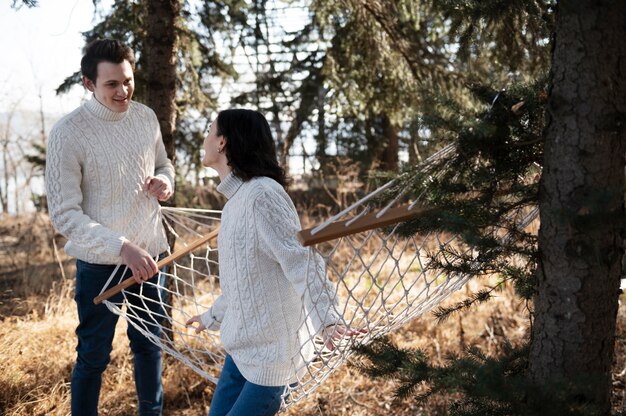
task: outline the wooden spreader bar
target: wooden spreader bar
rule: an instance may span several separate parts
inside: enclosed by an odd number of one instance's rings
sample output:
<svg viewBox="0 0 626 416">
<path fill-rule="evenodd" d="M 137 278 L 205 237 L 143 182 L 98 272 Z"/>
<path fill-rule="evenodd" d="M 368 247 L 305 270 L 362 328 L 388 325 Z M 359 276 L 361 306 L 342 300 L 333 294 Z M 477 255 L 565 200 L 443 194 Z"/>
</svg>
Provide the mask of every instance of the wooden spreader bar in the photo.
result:
<svg viewBox="0 0 626 416">
<path fill-rule="evenodd" d="M 215 239 L 218 236 L 219 228 L 217 228 L 208 234 L 193 241 L 189 246 L 181 248 L 158 262 L 156 266 L 160 269 L 170 264 L 191 252 L 197 249 L 211 240 Z M 115 286 L 112 287 L 93 299 L 94 304 L 99 304 L 125 289 L 136 283 L 133 277 L 131 276 Z"/>
<path fill-rule="evenodd" d="M 313 235 L 311 232 L 315 227 L 302 230 L 296 234 L 298 239 L 304 247 L 349 235 L 406 221 L 418 215 L 429 211 L 429 208 L 419 207 L 415 207 L 411 209 L 407 206 L 399 206 L 401 207 L 391 208 L 381 216 L 377 218 L 377 212 L 370 213 L 356 219 L 353 218 L 332 223 Z M 163 259 L 156 264 L 159 269 L 172 263 L 190 252 L 192 252 L 211 240 L 216 238 L 219 232 L 219 227 L 205 236 L 199 238 L 186 247 L 182 248 Z M 117 285 L 112 287 L 93 299 L 94 304 L 99 304 L 125 289 L 136 283 L 132 275 Z"/>
<path fill-rule="evenodd" d="M 297 234 L 299 240 L 303 246 L 308 246 L 369 230 L 386 226 L 408 220 L 430 209 L 422 207 L 415 207 L 411 209 L 406 205 L 390 209 L 381 216 L 377 218 L 377 212 L 373 212 L 356 219 L 352 218 L 347 220 L 338 221 L 330 224 L 325 228 L 314 234 L 310 233 L 315 227 L 302 230 Z M 352 220 L 353 222 L 348 225 Z"/>
</svg>

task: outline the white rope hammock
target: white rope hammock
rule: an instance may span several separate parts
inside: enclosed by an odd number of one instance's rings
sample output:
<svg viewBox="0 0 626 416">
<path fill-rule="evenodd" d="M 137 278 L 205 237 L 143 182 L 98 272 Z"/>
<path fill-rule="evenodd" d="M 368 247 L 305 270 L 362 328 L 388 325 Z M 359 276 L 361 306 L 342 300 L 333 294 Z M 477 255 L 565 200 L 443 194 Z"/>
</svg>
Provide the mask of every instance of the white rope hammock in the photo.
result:
<svg viewBox="0 0 626 416">
<path fill-rule="evenodd" d="M 307 282 L 325 278 L 331 281 L 340 314 L 346 326 L 366 329 L 367 332 L 340 339 L 332 351 L 326 348 L 320 338 L 311 330 L 301 349 L 302 357 L 294 357 L 294 362 L 305 362 L 293 371 L 298 375 L 298 383 L 290 386 L 284 397 L 284 408 L 303 399 L 353 355 L 352 347 L 387 334 L 415 318 L 427 312 L 465 284 L 469 276 L 461 273 L 453 274 L 426 267 L 434 255 L 439 262 L 454 262 L 446 256 L 450 251 L 471 253 L 453 236 L 437 233 L 402 238 L 396 231 L 399 222 L 412 216 L 420 209 L 414 205 L 394 207 L 401 195 L 384 208 L 369 214 L 364 206 L 369 199 L 391 186 L 387 184 L 320 225 L 300 233 L 299 238 L 309 249 Z M 169 264 L 165 273 L 169 282 L 166 299 L 161 299 L 163 313 L 145 320 L 138 317 L 152 314 L 141 290 L 136 294 L 123 290 L 132 284 L 132 279 L 119 283 L 117 287 L 104 291 L 94 302 L 104 301 L 110 310 L 122 316 L 164 350 L 210 381 L 217 382 L 225 353 L 220 343 L 218 332 L 206 331 L 198 334 L 184 324 L 190 317 L 206 312 L 220 293 L 215 235 L 219 227 L 219 211 L 164 207 L 160 211 L 167 228 L 176 237 L 175 252 L 158 264 Z M 165 320 L 160 340 L 151 335 L 150 326 Z M 317 275 L 320 269 L 314 265 L 318 255 L 325 261 L 325 276 Z M 139 296 L 141 308 L 131 307 L 128 301 L 131 296 Z M 121 291 L 124 297 L 121 302 L 113 303 L 106 299 Z M 537 212 L 526 213 L 522 226 L 537 216 Z M 302 310 L 302 325 L 311 329 L 306 318 L 309 312 Z"/>
</svg>

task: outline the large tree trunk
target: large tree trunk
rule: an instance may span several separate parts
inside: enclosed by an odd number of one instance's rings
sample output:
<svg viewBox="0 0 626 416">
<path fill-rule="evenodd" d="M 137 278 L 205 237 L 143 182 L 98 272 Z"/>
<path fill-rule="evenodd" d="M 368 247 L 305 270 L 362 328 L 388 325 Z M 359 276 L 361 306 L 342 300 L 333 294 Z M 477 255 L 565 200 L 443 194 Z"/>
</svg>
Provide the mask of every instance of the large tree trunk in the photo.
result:
<svg viewBox="0 0 626 416">
<path fill-rule="evenodd" d="M 147 1 L 148 12 L 147 17 L 145 52 L 146 104 L 153 109 L 158 117 L 167 154 L 170 159 L 175 163 L 175 136 L 176 113 L 175 96 L 176 92 L 177 34 L 177 22 L 181 9 L 180 0 L 160 0 L 158 1 Z"/>
<path fill-rule="evenodd" d="M 539 233 L 540 262 L 530 357 L 530 375 L 537 384 L 547 384 L 558 379 L 570 382 L 583 381 L 583 386 L 570 385 L 572 397 L 592 402 L 600 408 L 598 414 L 610 414 L 611 367 L 613 358 L 621 258 L 623 254 L 621 234 L 624 228 L 624 162 L 626 131 L 626 1 L 566 0 L 558 2 L 556 35 L 553 54 L 552 85 L 548 103 L 544 168 L 540 194 L 541 226 Z"/>
<path fill-rule="evenodd" d="M 175 101 L 177 82 L 176 64 L 177 60 L 177 22 L 181 9 L 180 0 L 163 0 L 155 1 L 149 0 L 148 5 L 145 51 L 146 104 L 154 110 L 158 119 L 166 152 L 171 161 L 175 164 L 176 154 L 175 136 L 176 114 L 176 105 Z M 175 237 L 168 230 L 167 235 L 170 246 L 174 250 Z M 168 279 L 166 285 L 171 290 L 174 283 L 172 279 Z M 171 323 L 167 320 L 162 324 L 167 328 L 171 328 Z M 166 298 L 165 302 L 169 304 L 172 300 Z M 166 204 L 173 204 L 172 198 Z"/>
</svg>

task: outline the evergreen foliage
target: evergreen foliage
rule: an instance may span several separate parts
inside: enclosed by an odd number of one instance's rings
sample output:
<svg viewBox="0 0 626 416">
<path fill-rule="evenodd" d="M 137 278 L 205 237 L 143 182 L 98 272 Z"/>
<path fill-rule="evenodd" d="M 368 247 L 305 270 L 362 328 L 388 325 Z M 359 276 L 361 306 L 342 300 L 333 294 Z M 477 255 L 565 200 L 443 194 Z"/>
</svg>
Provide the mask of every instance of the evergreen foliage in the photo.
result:
<svg viewBox="0 0 626 416">
<path fill-rule="evenodd" d="M 597 409 L 567 392 L 577 390 L 571 386 L 582 388 L 591 381 L 583 375 L 577 380 L 567 380 L 555 379 L 546 387 L 540 389 L 529 380 L 525 371 L 528 364 L 528 344 L 516 347 L 506 344 L 500 357 L 489 357 L 476 348 L 468 348 L 464 356 L 448 355 L 446 364 L 440 367 L 432 365 L 426 355 L 419 350 L 401 349 L 391 344 L 387 338 L 381 338 L 370 344 L 357 347 L 357 352 L 367 360 L 356 366 L 372 377 L 393 379 L 399 384 L 396 393 L 397 398 L 414 397 L 416 401 L 423 402 L 435 394 L 444 393 L 452 394 L 455 398 L 449 409 L 450 416 L 528 416 L 532 415 L 569 416 L 588 416 L 597 415 Z M 530 396 L 536 398 L 531 403 L 526 399 Z"/>
<path fill-rule="evenodd" d="M 543 154 L 544 107 L 548 89 L 547 77 L 540 72 L 546 68 L 548 36 L 551 24 L 549 12 L 536 14 L 537 9 L 547 10 L 544 2 L 473 2 L 453 0 L 434 4 L 433 9 L 445 15 L 440 29 L 446 32 L 449 45 L 455 43 L 456 76 L 462 80 L 470 94 L 456 93 L 450 89 L 420 89 L 420 104 L 411 128 L 420 135 L 419 139 L 435 149 L 450 145 L 455 149 L 426 166 L 407 165 L 394 188 L 389 190 L 389 199 L 408 187 L 410 195 L 431 209 L 401 226 L 400 232 L 409 235 L 438 231 L 458 236 L 463 243 L 462 248 L 431 252 L 428 267 L 450 273 L 463 273 L 475 277 L 498 275 L 497 283 L 453 305 L 439 307 L 434 314 L 440 321 L 487 300 L 505 284 L 513 284 L 522 300 L 530 301 L 535 291 L 535 270 L 538 259 L 536 236 L 522 227 L 526 217 L 538 203 L 538 183 Z M 462 356 L 450 356 L 445 367 L 433 367 L 423 352 L 402 350 L 383 338 L 369 347 L 360 347 L 359 352 L 370 362 L 360 367 L 373 377 L 393 378 L 399 382 L 397 393 L 400 398 L 418 393 L 417 400 L 424 400 L 433 394 L 446 393 L 462 397 L 448 409 L 453 415 L 574 414 L 590 414 L 584 406 L 572 408 L 568 398 L 556 402 L 550 394 L 534 402 L 553 408 L 530 409 L 525 400 L 527 394 L 535 394 L 524 373 L 528 358 L 528 347 L 508 348 L 497 358 L 483 356 L 478 350 L 470 349 Z M 571 409 L 565 413 L 552 412 L 557 409 Z M 488 85 L 506 85 L 505 89 Z"/>
<path fill-rule="evenodd" d="M 451 36 L 458 40 L 458 59 L 468 64 L 468 69 L 479 79 L 495 81 L 494 74 L 505 74 L 532 80 L 548 67 L 550 58 L 548 47 L 554 23 L 555 0 L 444 0 L 434 2 L 438 10 L 445 15 L 449 24 Z"/>
<path fill-rule="evenodd" d="M 408 167 L 396 185 L 389 192 L 389 198 L 408 186 L 411 196 L 419 197 L 422 204 L 432 208 L 400 226 L 400 232 L 406 235 L 420 234 L 435 231 L 457 235 L 464 244 L 457 249 L 448 248 L 443 254 L 440 247 L 435 248 L 426 267 L 453 273 L 464 273 L 476 278 L 495 275 L 499 277 L 495 285 L 475 293 L 454 305 L 440 306 L 433 313 L 440 321 L 489 300 L 494 292 L 506 284 L 514 284 L 519 296 L 527 302 L 533 297 L 535 285 L 535 270 L 538 259 L 536 236 L 521 227 L 525 216 L 538 204 L 538 181 L 543 152 L 542 137 L 547 81 L 543 78 L 531 84 L 515 84 L 504 91 L 474 84 L 470 88 L 477 103 L 470 109 L 449 98 L 434 95 L 428 98 L 431 110 L 420 118 L 421 128 L 429 131 L 431 140 L 453 144 L 453 151 L 423 167 Z M 535 391 L 525 375 L 528 357 L 528 346 L 507 346 L 499 357 L 488 357 L 472 347 L 461 356 L 449 355 L 445 367 L 435 367 L 423 351 L 399 349 L 386 338 L 356 349 L 364 360 L 357 366 L 371 376 L 394 379 L 398 382 L 397 395 L 401 398 L 415 395 L 416 400 L 424 401 L 432 395 L 446 393 L 459 398 L 448 409 L 451 415 L 593 415 L 585 406 L 571 405 L 569 396 L 555 400 L 554 392 Z M 537 405 L 546 407 L 531 409 L 525 400 L 528 394 L 542 395 Z M 557 384 L 551 386 L 558 392 Z"/>
<path fill-rule="evenodd" d="M 26 6 L 30 8 L 39 6 L 38 5 L 38 0 L 11 0 L 11 7 L 17 10 L 19 10 L 22 6 Z"/>
<path fill-rule="evenodd" d="M 452 273 L 462 273 L 477 278 L 484 276 L 498 276 L 496 284 L 469 296 L 464 300 L 453 305 L 441 306 L 432 313 L 441 321 L 486 301 L 505 284 L 513 284 L 518 295 L 525 301 L 531 301 L 535 290 L 535 272 L 538 262 L 537 237 L 523 227 L 526 217 L 538 203 L 538 185 L 543 155 L 544 106 L 549 86 L 545 76 L 532 83 L 516 83 L 505 89 L 496 89 L 480 84 L 469 84 L 474 101 L 469 108 L 459 101 L 443 95 L 431 95 L 424 99 L 428 104 L 419 119 L 419 128 L 440 146 L 451 143 L 454 150 L 425 166 L 408 166 L 388 196 L 392 197 L 402 189 L 409 188 L 409 193 L 430 209 L 400 226 L 400 232 L 406 236 L 436 231 L 458 236 L 463 244 L 457 249 L 437 247 L 429 256 L 430 260 L 426 267 Z M 391 378 L 398 381 L 397 397 L 415 396 L 420 402 L 435 394 L 445 393 L 461 397 L 448 408 L 451 415 L 591 415 L 596 410 L 566 394 L 565 380 L 554 380 L 548 387 L 549 391 L 537 389 L 527 378 L 528 346 L 507 347 L 499 357 L 487 357 L 476 349 L 469 348 L 463 356 L 449 356 L 445 367 L 434 367 L 423 352 L 398 349 L 385 338 L 369 346 L 358 347 L 358 351 L 369 364 L 361 364 L 360 368 L 373 377 Z M 529 394 L 535 397 L 531 405 L 527 400 Z M 578 380 L 582 385 L 589 380 Z"/>
<path fill-rule="evenodd" d="M 433 137 L 441 137 L 453 143 L 455 151 L 429 165 L 425 170 L 408 169 L 406 179 L 398 183 L 398 188 L 409 187 L 413 195 L 419 195 L 421 203 L 432 208 L 423 215 L 402 225 L 400 231 L 406 235 L 437 230 L 459 236 L 472 250 L 467 254 L 463 252 L 447 252 L 445 258 L 433 254 L 429 267 L 455 272 L 463 272 L 476 276 L 500 274 L 502 282 L 514 281 L 524 299 L 532 297 L 533 275 L 536 264 L 536 237 L 519 226 L 521 220 L 537 205 L 539 169 L 542 158 L 543 107 L 547 85 L 543 79 L 530 85 L 517 84 L 508 90 L 498 91 L 478 85 L 472 87 L 473 94 L 483 106 L 478 110 L 465 110 L 451 100 L 432 99 L 431 113 L 423 115 L 423 127 L 429 129 Z M 511 258 L 517 259 L 516 263 L 524 266 L 511 266 Z"/>
<path fill-rule="evenodd" d="M 38 143 L 32 143 L 31 145 L 33 148 L 34 153 L 25 155 L 25 159 L 32 165 L 35 171 L 42 175 L 44 174 L 46 163 L 46 146 Z"/>
<path fill-rule="evenodd" d="M 428 267 L 453 273 L 460 272 L 475 277 L 498 276 L 497 283 L 453 305 L 439 307 L 433 314 L 441 320 L 485 301 L 504 284 L 513 284 L 519 297 L 527 301 L 533 298 L 537 287 L 535 274 L 539 261 L 537 237 L 524 229 L 524 218 L 539 202 L 539 179 L 543 162 L 544 112 L 550 87 L 546 73 L 549 63 L 550 34 L 554 24 L 555 2 L 526 0 L 514 1 L 491 0 L 487 1 L 445 0 L 436 6 L 446 17 L 451 36 L 458 40 L 457 56 L 473 74 L 467 78 L 473 100 L 468 101 L 446 94 L 428 95 L 414 127 L 423 133 L 423 139 L 442 145 L 451 144 L 454 151 L 447 153 L 424 168 L 408 167 L 388 197 L 396 196 L 399 190 L 409 188 L 412 196 L 431 208 L 400 227 L 403 233 L 410 235 L 436 231 L 459 236 L 465 247 L 432 253 Z M 433 366 L 423 351 L 399 349 L 386 338 L 356 349 L 365 360 L 357 366 L 372 376 L 394 379 L 398 382 L 397 397 L 415 396 L 420 402 L 438 393 L 450 394 L 457 399 L 448 409 L 451 415 L 599 415 L 600 409 L 585 392 L 600 380 L 586 374 L 580 374 L 566 379 L 553 375 L 539 386 L 528 373 L 530 344 L 514 347 L 509 346 L 497 357 L 488 357 L 478 350 L 470 347 L 462 356 L 449 356 L 445 366 Z M 507 89 L 493 88 L 488 85 L 505 85 Z M 505 79 L 526 81 L 512 84 Z"/>
</svg>

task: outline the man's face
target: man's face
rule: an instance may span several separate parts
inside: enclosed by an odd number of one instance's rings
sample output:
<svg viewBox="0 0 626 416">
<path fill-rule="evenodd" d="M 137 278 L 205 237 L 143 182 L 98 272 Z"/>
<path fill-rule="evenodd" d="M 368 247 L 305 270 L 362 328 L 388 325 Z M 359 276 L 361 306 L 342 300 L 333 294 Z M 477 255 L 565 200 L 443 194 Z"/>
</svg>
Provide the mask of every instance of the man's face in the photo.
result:
<svg viewBox="0 0 626 416">
<path fill-rule="evenodd" d="M 128 61 L 124 60 L 122 63 L 100 62 L 97 67 L 97 79 L 93 81 L 83 77 L 83 81 L 87 89 L 92 92 L 97 100 L 111 110 L 115 112 L 124 112 L 128 110 L 134 89 L 134 77 L 131 65 Z"/>
</svg>

